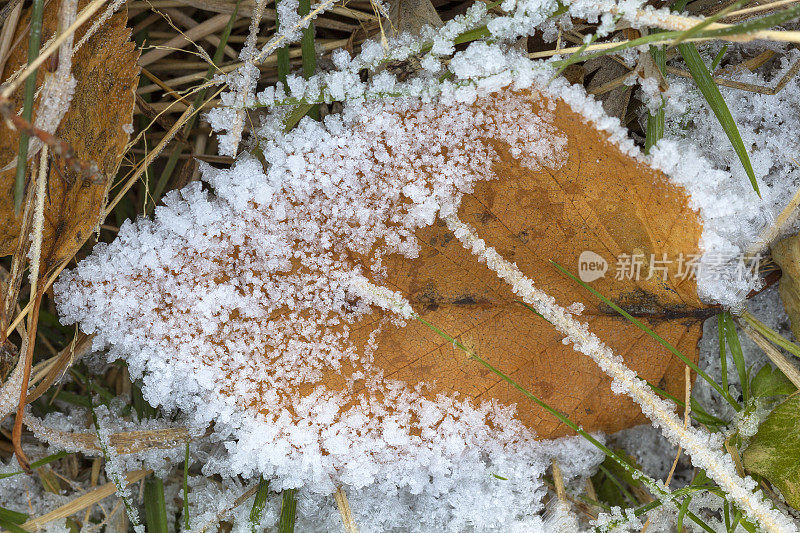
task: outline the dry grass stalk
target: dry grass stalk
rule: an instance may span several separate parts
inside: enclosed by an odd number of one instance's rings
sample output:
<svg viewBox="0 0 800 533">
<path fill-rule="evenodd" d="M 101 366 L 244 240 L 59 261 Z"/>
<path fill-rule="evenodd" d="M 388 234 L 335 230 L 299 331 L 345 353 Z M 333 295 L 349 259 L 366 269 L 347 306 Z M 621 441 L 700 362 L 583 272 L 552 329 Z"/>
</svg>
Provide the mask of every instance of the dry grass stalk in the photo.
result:
<svg viewBox="0 0 800 533">
<path fill-rule="evenodd" d="M 800 390 L 800 370 L 785 356 L 776 348 L 770 342 L 767 338 L 745 321 L 738 321 L 739 325 L 745 333 L 754 343 L 760 347 L 769 358 L 792 383 Z"/>
<path fill-rule="evenodd" d="M 23 523 L 21 527 L 29 531 L 35 531 L 43 525 L 56 520 L 68 517 L 95 504 L 112 495 L 116 492 L 117 488 L 114 483 L 107 483 L 84 494 L 46 514 Z M 126 483 L 131 484 L 141 480 L 152 472 L 151 470 L 137 470 L 126 474 Z"/>
<path fill-rule="evenodd" d="M 358 533 L 357 527 L 353 518 L 351 509 L 345 492 L 341 486 L 339 486 L 334 494 L 334 497 L 343 523 L 344 529 L 346 533 Z"/>
<path fill-rule="evenodd" d="M 4 419 L 7 415 L 15 411 L 18 405 L 19 399 L 22 389 L 22 385 L 24 370 L 24 363 L 28 349 L 28 338 L 27 334 L 22 334 L 22 344 L 19 351 L 19 358 L 15 367 L 4 383 L 0 387 L 0 420 Z"/>
<path fill-rule="evenodd" d="M 179 427 L 154 430 L 127 431 L 114 433 L 109 436 L 109 441 L 118 454 L 131 454 L 153 449 L 169 449 L 184 444 L 190 440 L 190 434 L 186 428 Z M 24 424 L 43 440 L 53 445 L 70 450 L 78 450 L 82 453 L 95 456 L 103 453 L 97 435 L 95 431 L 70 433 L 54 430 L 47 427 L 38 418 L 28 415 L 24 415 Z"/>
<path fill-rule="evenodd" d="M 206 75 L 206 70 L 169 79 L 169 87 L 173 90 L 177 86 L 196 81 L 203 80 Z M 335 40 L 322 40 L 318 41 L 318 48 L 325 52 L 329 52 L 333 50 L 341 48 L 349 43 L 350 39 L 339 39 Z M 150 94 L 159 90 L 167 90 L 156 83 L 142 87 L 137 90 L 137 94 L 141 95 Z M 224 74 L 232 72 L 245 64 L 243 61 L 222 66 L 217 67 L 217 73 Z M 263 71 L 274 69 L 277 64 L 277 59 L 274 55 L 264 61 L 259 67 Z M 289 52 L 290 59 L 300 59 L 303 51 L 298 47 L 292 47 Z M 213 85 L 209 83 L 193 88 L 195 90 Z"/>
<path fill-rule="evenodd" d="M 19 392 L 17 409 L 13 428 L 12 441 L 15 454 L 20 465 L 26 471 L 30 469 L 29 462 L 22 447 L 22 426 L 33 359 L 33 354 L 36 342 L 36 333 L 38 325 L 38 318 L 43 292 L 38 288 L 40 260 L 44 219 L 44 206 L 46 190 L 48 167 L 48 146 L 44 144 L 40 156 L 40 163 L 38 176 L 33 181 L 36 187 L 31 250 L 30 255 L 30 280 L 31 288 L 30 293 L 34 303 L 33 311 L 28 318 L 28 343 L 24 355 L 20 354 L 19 364 L 22 364 L 22 376 L 19 385 Z"/>
<path fill-rule="evenodd" d="M 0 72 L 3 71 L 9 52 L 11 48 L 14 34 L 20 17 L 22 12 L 22 2 L 18 2 L 10 11 L 8 18 L 5 19 L 2 26 L 2 30 L 0 30 Z"/>
<path fill-rule="evenodd" d="M 53 385 L 76 360 L 91 352 L 93 335 L 78 333 L 68 347 L 64 349 L 55 356 L 46 360 L 34 367 L 31 383 L 36 385 L 34 389 L 28 393 L 27 404 L 37 399 Z"/>
<path fill-rule="evenodd" d="M 165 10 L 166 13 L 169 19 L 176 21 L 188 29 L 196 28 L 200 24 L 191 17 L 182 12 L 180 9 L 170 8 Z M 211 44 L 215 48 L 219 46 L 221 42 L 220 38 L 212 33 L 202 36 L 201 39 Z M 237 52 L 229 45 L 224 46 L 224 54 L 232 59 L 236 59 L 238 56 Z M 166 36 L 171 36 L 172 32 L 164 32 Z M 155 36 L 155 32 L 150 32 L 150 36 Z M 173 27 L 174 29 L 174 25 L 170 24 Z"/>
<path fill-rule="evenodd" d="M 125 195 L 128 191 L 139 179 L 144 173 L 149 166 L 158 156 L 186 122 L 190 119 L 192 115 L 199 111 L 189 106 L 177 120 L 156 147 L 148 153 L 144 160 L 137 165 L 136 169 L 128 178 L 118 192 L 114 199 L 107 204 L 100 220 L 104 220 L 117 204 Z"/>
<path fill-rule="evenodd" d="M 770 245 L 779 237 L 784 234 L 786 230 L 797 218 L 800 205 L 800 189 L 798 189 L 789 202 L 782 210 L 773 224 L 766 229 L 748 248 L 744 254 L 748 257 L 753 257 Z"/>
<path fill-rule="evenodd" d="M 194 41 L 205 36 L 224 28 L 227 24 L 230 16 L 226 14 L 221 14 L 201 23 L 178 36 L 142 55 L 139 61 L 139 65 L 143 67 L 149 65 L 162 58 L 167 56 L 176 51 L 181 50 L 191 44 L 199 48 Z"/>
<path fill-rule="evenodd" d="M 200 533 L 204 533 L 212 528 L 225 518 L 226 515 L 239 506 L 258 492 L 259 483 L 257 481 L 241 495 L 230 505 L 218 512 L 212 520 L 208 522 L 200 529 Z"/>
<path fill-rule="evenodd" d="M 781 91 L 791 79 L 795 77 L 800 71 L 800 60 L 798 60 L 789 69 L 773 88 L 732 80 L 717 76 L 712 79 L 719 85 L 761 94 L 770 95 L 774 95 Z M 685 70 L 667 66 L 666 70 L 668 73 L 691 79 L 691 73 Z"/>
</svg>

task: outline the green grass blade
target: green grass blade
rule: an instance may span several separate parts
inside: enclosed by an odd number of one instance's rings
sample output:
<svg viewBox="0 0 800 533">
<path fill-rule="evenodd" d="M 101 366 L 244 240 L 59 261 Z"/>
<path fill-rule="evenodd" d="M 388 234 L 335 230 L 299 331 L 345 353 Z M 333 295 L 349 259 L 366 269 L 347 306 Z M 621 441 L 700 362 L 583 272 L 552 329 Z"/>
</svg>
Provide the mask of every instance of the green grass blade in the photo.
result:
<svg viewBox="0 0 800 533">
<path fill-rule="evenodd" d="M 116 486 L 115 492 L 122 502 L 127 514 L 128 518 L 135 529 L 141 525 L 137 509 L 123 491 L 126 486 L 126 482 L 120 472 L 116 472 L 107 467 L 111 462 L 111 453 L 106 444 L 101 436 L 101 430 L 97 414 L 93 405 L 90 411 L 95 429 L 95 433 L 97 437 L 99 446 L 106 465 L 106 472 L 107 476 Z"/>
<path fill-rule="evenodd" d="M 85 395 L 80 395 L 61 389 L 56 389 L 53 393 L 52 398 L 79 406 L 88 408 L 91 407 L 91 399 Z"/>
<path fill-rule="evenodd" d="M 0 527 L 12 533 L 29 533 L 28 530 L 22 528 L 18 525 L 12 522 L 7 521 L 0 518 Z"/>
<path fill-rule="evenodd" d="M 457 37 L 453 41 L 455 45 L 471 42 L 489 37 L 491 34 L 487 28 L 485 26 L 477 28 L 465 32 Z M 430 45 L 427 49 L 431 49 Z"/>
<path fill-rule="evenodd" d="M 17 524 L 21 524 L 25 522 L 28 518 L 27 514 L 0 507 L 0 520 L 9 523 Z"/>
<path fill-rule="evenodd" d="M 684 10 L 688 2 L 688 0 L 677 0 L 670 8 L 671 11 L 676 12 L 680 12 Z"/>
<path fill-rule="evenodd" d="M 800 17 L 800 5 L 765 17 L 724 28 L 709 30 L 703 30 L 697 33 L 694 38 L 711 39 L 725 38 L 744 35 L 757 31 L 768 29 L 778 24 L 785 23 Z M 557 67 L 568 61 L 572 62 L 585 61 L 624 50 L 648 44 L 669 42 L 680 37 L 685 32 L 673 31 L 667 31 L 647 35 L 615 46 L 576 58 L 571 57 L 566 59 L 552 62 L 553 66 Z"/>
<path fill-rule="evenodd" d="M 632 513 L 637 517 L 664 504 L 666 502 L 659 500 L 654 500 L 635 509 Z M 687 511 L 684 513 L 687 516 L 704 530 L 710 533 L 716 533 L 715 530 L 691 512 Z M 697 492 L 706 491 L 704 487 L 688 487 L 676 490 L 671 493 L 675 496 Z"/>
<path fill-rule="evenodd" d="M 72 454 L 73 452 L 62 451 L 52 454 L 30 464 L 32 470 L 48 464 Z M 0 480 L 17 475 L 25 473 L 25 472 L 21 470 L 16 472 L 4 473 L 0 474 Z"/>
<path fill-rule="evenodd" d="M 186 532 L 190 530 L 189 488 L 188 485 L 188 474 L 190 462 L 190 445 L 188 441 L 186 445 L 184 466 L 183 473 L 183 508 L 185 528 Z"/>
<path fill-rule="evenodd" d="M 589 40 L 583 43 L 576 52 L 572 53 L 569 57 L 562 61 L 553 63 L 554 65 L 557 63 L 558 68 L 552 77 L 551 81 L 562 74 L 567 67 L 575 63 L 582 61 L 583 59 L 581 55 L 589 45 L 594 43 L 597 38 L 596 34 L 592 34 Z"/>
<path fill-rule="evenodd" d="M 693 370 L 706 381 L 724 398 L 739 411 L 740 408 L 739 404 L 717 384 L 710 376 L 684 355 L 671 344 L 616 304 L 582 281 L 556 262 L 550 261 L 556 268 L 569 277 L 620 314 L 647 334 L 657 342 L 666 348 Z"/>
<path fill-rule="evenodd" d="M 266 502 L 269 492 L 269 481 L 263 479 L 263 476 L 259 483 L 257 492 L 249 515 L 250 529 L 252 533 L 258 533 L 264 506 Z"/>
<path fill-rule="evenodd" d="M 688 507 L 691 501 L 691 495 L 690 497 L 685 498 L 682 503 L 680 507 L 677 519 L 676 527 L 676 531 L 683 531 L 683 526 L 684 518 L 688 510 Z"/>
<path fill-rule="evenodd" d="M 293 533 L 294 531 L 296 512 L 296 498 L 295 500 L 296 489 L 287 489 L 283 491 L 282 500 L 281 511 L 278 526 L 278 533 Z"/>
<path fill-rule="evenodd" d="M 665 107 L 662 96 L 662 102 L 658 111 L 654 114 L 648 113 L 648 117 L 646 129 L 645 149 L 645 153 L 649 153 L 653 146 L 664 136 L 665 116 Z M 655 63 L 662 75 L 666 75 L 666 51 L 663 46 L 660 47 L 650 46 L 649 52 Z"/>
<path fill-rule="evenodd" d="M 738 9 L 748 2 L 748 0 L 739 0 L 712 15 L 705 18 L 704 20 L 687 30 L 672 43 L 672 46 L 676 46 L 690 38 L 694 37 L 711 24 L 724 17 L 729 13 Z"/>
<path fill-rule="evenodd" d="M 163 481 L 159 478 L 151 474 L 146 478 L 144 486 L 144 505 L 146 529 L 149 533 L 168 533 L 167 517 L 164 494 L 164 488 Z"/>
<path fill-rule="evenodd" d="M 699 54 L 694 44 L 685 42 L 677 47 L 687 66 L 697 86 L 726 134 L 749 178 L 753 188 L 760 198 L 760 193 L 755 175 L 747 152 L 736 124 L 725 102 L 717 85 Z"/>
<path fill-rule="evenodd" d="M 723 515 L 725 526 L 727 532 L 732 533 L 730 518 L 730 503 L 726 500 L 723 505 Z"/>
<path fill-rule="evenodd" d="M 318 104 L 302 103 L 295 106 L 284 121 L 284 131 L 287 132 L 294 128 L 297 124 L 306 114 L 310 114 L 310 112 L 315 106 L 318 110 Z"/>
<path fill-rule="evenodd" d="M 728 312 L 723 312 L 723 318 L 726 341 L 739 376 L 744 401 L 746 402 L 750 399 L 749 381 L 747 377 L 747 371 L 743 353 L 734 322 L 732 318 Z"/>
<path fill-rule="evenodd" d="M 637 505 L 641 503 L 636 498 L 619 479 L 602 464 L 598 468 L 611 482 L 615 486 L 622 496 L 628 500 L 632 504 Z"/>
<path fill-rule="evenodd" d="M 719 313 L 717 316 L 719 350 L 721 370 L 722 388 L 729 393 L 729 387 L 727 369 L 727 353 L 725 348 L 726 342 L 726 336 L 725 317 L 724 313 Z"/>
<path fill-rule="evenodd" d="M 696 36 L 715 38 L 742 35 L 771 28 L 775 26 L 789 22 L 800 17 L 800 5 L 796 5 L 787 9 L 779 11 L 763 17 L 747 21 L 724 28 L 702 31 Z"/>
<path fill-rule="evenodd" d="M 313 21 L 303 30 L 301 40 L 302 64 L 303 75 L 306 79 L 315 74 L 317 66 L 316 61 L 315 38 L 315 30 Z M 310 11 L 311 0 L 299 0 L 298 13 L 301 17 L 307 16 Z M 320 110 L 318 105 L 312 105 L 306 114 L 315 120 L 320 120 Z"/>
<path fill-rule="evenodd" d="M 20 214 L 24 193 L 28 151 L 30 138 L 28 134 L 20 131 L 18 158 L 15 177 L 14 198 L 14 208 L 15 214 Z M 27 63 L 31 64 L 38 56 L 41 43 L 42 24 L 44 4 L 44 0 L 33 0 L 28 45 Z M 38 69 L 34 69 L 25 81 L 24 89 L 22 118 L 32 123 L 33 109 Z"/>
<path fill-rule="evenodd" d="M 70 374 L 79 382 L 85 386 L 90 390 L 102 398 L 105 403 L 109 402 L 117 396 L 106 388 L 102 386 L 93 379 L 91 379 L 85 375 L 75 367 L 71 367 L 69 370 Z"/>
<path fill-rule="evenodd" d="M 720 50 L 714 58 L 711 65 L 710 70 L 712 72 L 716 70 L 720 64 L 723 58 L 729 47 L 726 43 Z"/>
</svg>

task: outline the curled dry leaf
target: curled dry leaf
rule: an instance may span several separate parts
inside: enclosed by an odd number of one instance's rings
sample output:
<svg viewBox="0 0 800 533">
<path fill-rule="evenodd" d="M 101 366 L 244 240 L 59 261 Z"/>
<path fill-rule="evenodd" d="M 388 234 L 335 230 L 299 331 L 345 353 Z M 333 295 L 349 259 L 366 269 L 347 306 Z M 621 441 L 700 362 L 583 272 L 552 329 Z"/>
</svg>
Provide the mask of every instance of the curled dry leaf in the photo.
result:
<svg viewBox="0 0 800 533">
<path fill-rule="evenodd" d="M 391 27 L 387 32 L 391 35 L 397 35 L 401 33 L 409 33 L 413 35 L 419 35 L 422 28 L 426 25 L 436 28 L 441 27 L 443 23 L 441 18 L 430 0 L 394 0 L 389 3 L 389 11 Z"/>
<path fill-rule="evenodd" d="M 43 233 L 41 276 L 46 275 L 63 260 L 71 257 L 97 227 L 110 183 L 120 163 L 128 138 L 124 128 L 132 122 L 135 89 L 139 71 L 137 61 L 139 54 L 130 38 L 130 29 L 126 28 L 127 13 L 124 9 L 106 22 L 72 57 L 72 73 L 77 82 L 70 106 L 55 133 L 56 137 L 68 143 L 74 150 L 76 159 L 85 163 L 95 163 L 99 168 L 101 177 L 90 178 L 77 172 L 69 162 L 59 157 L 51 158 L 45 209 Z M 18 132 L 8 129 L 7 124 L 0 122 L 0 187 L 4 192 L 0 197 L 0 255 L 13 254 L 20 235 L 21 216 L 15 216 L 13 205 L 15 168 L 19 139 Z M 22 17 L 14 40 L 16 44 L 0 79 L 7 79 L 27 62 L 27 36 L 30 13 Z M 42 32 L 44 42 L 57 32 L 59 2 L 50 2 L 45 7 Z M 18 111 L 22 109 L 23 91 L 21 87 L 12 95 L 13 109 Z M 38 71 L 37 86 L 41 87 L 53 61 L 48 61 Z M 76 31 L 75 42 L 79 41 L 95 19 L 91 20 Z M 32 164 L 29 152 L 29 176 Z M 79 8 L 88 2 L 79 2 Z"/>
<path fill-rule="evenodd" d="M 800 338 L 800 236 L 792 235 L 781 240 L 771 247 L 772 257 L 781 269 L 782 273 L 779 285 L 779 292 L 786 311 L 790 319 L 792 332 L 796 338 Z"/>
<path fill-rule="evenodd" d="M 711 313 L 699 300 L 694 279 L 679 275 L 680 259 L 696 254 L 702 227 L 683 190 L 671 184 L 666 176 L 626 153 L 567 104 L 535 89 L 523 94 L 506 89 L 468 105 L 374 104 L 358 119 L 323 135 L 306 123 L 291 157 L 275 156 L 269 182 L 255 160 L 209 178 L 221 198 L 209 199 L 196 186 L 170 197 L 154 223 L 143 221 L 122 231 L 117 242 L 97 252 L 56 286 L 62 314 L 113 347 L 114 356 L 127 356 L 133 373 L 145 371 L 144 391 L 150 402 L 178 405 L 210 420 L 212 405 L 227 413 L 231 407 L 284 424 L 278 431 L 291 431 L 291 423 L 324 424 L 308 410 L 330 397 L 350 399 L 331 408 L 341 416 L 349 408 L 366 410 L 371 424 L 391 414 L 390 398 L 397 397 L 396 380 L 429 399 L 447 396 L 516 406 L 519 419 L 544 439 L 570 432 L 513 388 L 417 322 L 402 324 L 376 307 L 369 311 L 347 285 L 351 271 L 371 272 L 375 283 L 400 292 L 423 318 L 449 333 L 529 390 L 589 430 L 613 431 L 645 421 L 635 404 L 611 392 L 610 379 L 587 358 L 564 344 L 551 325 L 521 305 L 509 288 L 459 243 L 425 202 L 449 202 L 447 190 L 464 186 L 473 192 L 462 196 L 458 216 L 563 306 L 584 304 L 583 320 L 643 378 L 679 397 L 684 393 L 684 365 L 661 346 L 551 266 L 551 259 L 575 272 L 584 251 L 609 269 L 591 285 L 633 314 L 695 361 L 703 320 Z M 615 259 L 626 254 L 643 258 L 639 280 L 614 277 Z M 414 240 L 404 225 L 394 234 L 391 226 L 405 217 L 416 221 L 419 256 L 386 253 Z M 659 268 L 648 278 L 651 260 L 669 260 Z M 416 414 L 405 421 L 413 435 Z M 476 181 L 459 185 L 459 179 L 468 174 Z"/>
</svg>

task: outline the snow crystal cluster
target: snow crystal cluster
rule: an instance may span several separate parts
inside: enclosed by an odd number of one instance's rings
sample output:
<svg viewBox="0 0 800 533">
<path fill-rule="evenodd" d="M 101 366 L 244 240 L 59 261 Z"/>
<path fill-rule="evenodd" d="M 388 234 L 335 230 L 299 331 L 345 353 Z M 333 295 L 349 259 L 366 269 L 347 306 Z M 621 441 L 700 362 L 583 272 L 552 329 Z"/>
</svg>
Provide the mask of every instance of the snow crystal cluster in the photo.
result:
<svg viewBox="0 0 800 533">
<path fill-rule="evenodd" d="M 25 475 L 14 456 L 6 463 L 0 460 L 0 507 L 28 514 L 32 517 L 43 514 L 50 511 L 54 508 L 68 503 L 70 499 L 68 496 L 53 493 L 44 489 L 37 476 Z M 45 533 L 68 533 L 70 529 L 64 519 L 61 518 L 39 526 L 38 531 Z M 104 501 L 101 505 L 106 512 L 106 506 Z M 100 514 L 95 510 L 94 516 Z"/>
<path fill-rule="evenodd" d="M 730 257 L 749 249 L 759 253 L 767 243 L 762 240 L 800 185 L 800 170 L 794 156 L 800 147 L 796 133 L 800 127 L 795 111 L 800 92 L 800 81 L 794 77 L 776 94 L 720 87 L 747 149 L 760 190 L 760 198 L 754 191 L 740 161 L 718 121 L 691 80 L 670 79 L 671 89 L 678 98 L 671 98 L 672 112 L 667 114 L 666 140 L 655 153 L 656 162 L 669 169 L 678 157 L 687 160 L 686 171 L 675 177 L 690 192 L 693 205 L 701 210 L 705 228 L 702 243 L 707 264 L 725 256 Z M 719 275 L 719 269 L 709 269 L 709 275 L 700 283 L 701 297 L 733 307 L 740 304 L 751 289 L 759 287 L 753 280 L 736 276 L 732 268 Z M 789 50 L 772 66 L 757 74 L 746 69 L 719 74 L 733 81 L 769 89 L 777 84 L 800 58 L 797 50 Z M 782 228 L 784 233 L 798 229 L 796 225 Z M 733 51 L 731 61 L 735 63 L 740 52 Z"/>
</svg>

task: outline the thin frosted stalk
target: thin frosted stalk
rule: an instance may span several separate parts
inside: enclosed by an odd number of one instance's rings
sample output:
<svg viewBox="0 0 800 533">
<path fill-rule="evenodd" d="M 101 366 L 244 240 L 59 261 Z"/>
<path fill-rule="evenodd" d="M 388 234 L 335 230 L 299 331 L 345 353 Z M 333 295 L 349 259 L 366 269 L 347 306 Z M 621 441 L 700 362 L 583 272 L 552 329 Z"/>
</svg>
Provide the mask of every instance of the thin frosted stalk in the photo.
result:
<svg viewBox="0 0 800 533">
<path fill-rule="evenodd" d="M 38 176 L 36 180 L 36 192 L 33 225 L 31 236 L 31 246 L 29 251 L 30 267 L 30 274 L 31 294 L 35 295 L 37 290 L 43 233 L 44 217 L 44 206 L 46 191 L 48 164 L 48 146 L 44 145 L 41 152 Z"/>
<path fill-rule="evenodd" d="M 16 216 L 20 213 L 25 186 L 25 179 L 29 142 L 29 135 L 25 132 L 20 132 L 18 157 L 15 177 L 14 198 L 14 211 Z M 34 0 L 32 10 L 29 34 L 28 65 L 33 64 L 38 55 L 41 39 L 44 0 Z M 32 121 L 34 97 L 37 71 L 35 68 L 25 80 L 24 100 L 22 118 L 28 122 Z"/>
<path fill-rule="evenodd" d="M 450 215 L 444 219 L 448 227 L 462 243 L 465 248 L 471 251 L 503 280 L 511 286 L 512 290 L 546 319 L 573 344 L 574 349 L 591 357 L 605 373 L 612 377 L 612 390 L 617 393 L 625 393 L 640 405 L 642 412 L 659 427 L 669 440 L 685 449 L 692 459 L 694 465 L 701 468 L 744 510 L 748 517 L 769 532 L 794 532 L 798 529 L 789 518 L 773 508 L 757 488 L 757 484 L 751 478 L 738 476 L 732 461 L 720 451 L 715 437 L 702 428 L 686 427 L 674 411 L 674 405 L 660 398 L 606 345 L 595 335 L 589 331 L 587 325 L 575 319 L 573 315 L 557 304 L 554 298 L 535 287 L 533 282 L 520 271 L 515 264 L 506 260 L 480 238 L 471 226 L 460 221 L 456 215 Z"/>
</svg>

